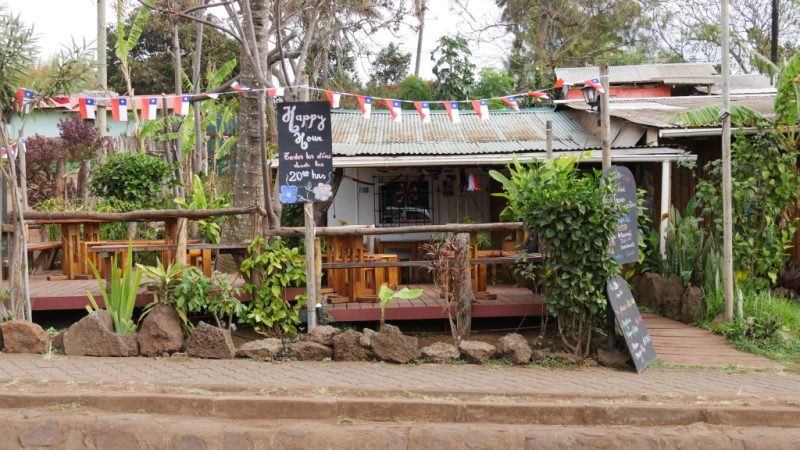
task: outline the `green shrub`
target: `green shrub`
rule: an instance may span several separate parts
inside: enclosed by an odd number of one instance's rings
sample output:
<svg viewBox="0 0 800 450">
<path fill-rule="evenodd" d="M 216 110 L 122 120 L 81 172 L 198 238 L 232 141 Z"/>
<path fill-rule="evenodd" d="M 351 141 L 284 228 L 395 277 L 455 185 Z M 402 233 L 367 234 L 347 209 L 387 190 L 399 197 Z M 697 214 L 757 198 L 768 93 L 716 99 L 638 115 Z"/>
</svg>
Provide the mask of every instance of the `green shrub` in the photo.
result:
<svg viewBox="0 0 800 450">
<path fill-rule="evenodd" d="M 181 198 L 176 198 L 175 201 L 181 208 L 193 210 L 216 209 L 228 208 L 232 205 L 224 197 L 206 194 L 202 181 L 198 175 L 194 175 L 191 196 L 188 202 Z M 219 216 L 197 220 L 198 230 L 211 244 L 218 244 L 220 241 L 221 224 L 229 217 L 226 216 Z"/>
<path fill-rule="evenodd" d="M 543 257 L 542 268 L 546 290 L 544 301 L 548 311 L 556 317 L 559 332 L 566 347 L 581 358 L 589 351 L 592 331 L 605 317 L 606 297 L 605 293 L 606 281 L 619 272 L 619 265 L 614 261 L 609 239 L 616 231 L 616 224 L 622 210 L 612 199 L 614 185 L 600 182 L 600 172 L 580 174 L 576 171 L 577 158 L 559 158 L 554 160 L 524 166 L 515 161 L 509 168 L 510 179 L 493 170 L 490 175 L 502 184 L 505 192 L 494 195 L 507 198 L 508 204 L 501 217 L 523 221 L 527 230 L 539 232 Z"/>
<path fill-rule="evenodd" d="M 183 269 L 180 283 L 174 288 L 174 308 L 185 315 L 189 313 L 198 314 L 209 314 L 213 316 L 218 326 L 230 328 L 234 317 L 242 313 L 246 309 L 239 299 L 241 289 L 233 287 L 226 274 L 216 273 L 211 277 L 206 277 L 201 270 L 193 266 L 188 266 Z M 193 325 L 189 323 L 189 328 L 193 330 Z"/>
<path fill-rule="evenodd" d="M 284 333 L 297 333 L 296 325 L 300 323 L 300 311 L 304 304 L 306 296 L 302 294 L 291 300 L 284 300 L 283 295 L 285 287 L 302 287 L 306 281 L 306 277 L 304 257 L 297 248 L 288 248 L 282 239 L 277 239 L 267 244 L 263 237 L 257 236 L 248 247 L 249 257 L 242 262 L 241 269 L 247 279 L 244 289 L 250 296 L 250 301 L 238 314 L 240 321 L 252 325 L 258 329 L 267 329 Z"/>
<path fill-rule="evenodd" d="M 109 199 L 113 199 L 134 204 L 139 208 L 143 207 L 152 208 L 156 205 L 162 205 L 165 201 L 163 193 L 165 186 L 173 175 L 173 166 L 159 158 L 145 153 L 137 153 L 124 152 L 113 154 L 102 164 L 94 168 L 90 185 L 91 191 L 96 195 Z"/>
</svg>

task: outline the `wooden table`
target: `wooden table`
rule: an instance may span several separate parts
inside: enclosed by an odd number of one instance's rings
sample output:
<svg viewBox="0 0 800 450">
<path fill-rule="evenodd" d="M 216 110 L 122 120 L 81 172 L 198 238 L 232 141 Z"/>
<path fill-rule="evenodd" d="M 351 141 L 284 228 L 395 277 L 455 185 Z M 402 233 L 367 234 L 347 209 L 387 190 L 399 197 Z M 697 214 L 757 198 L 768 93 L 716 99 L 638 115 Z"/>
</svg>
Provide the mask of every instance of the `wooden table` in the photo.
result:
<svg viewBox="0 0 800 450">
<path fill-rule="evenodd" d="M 83 253 L 81 242 L 100 239 L 100 224 L 106 222 L 97 220 L 61 219 L 59 220 L 35 220 L 34 223 L 59 225 L 60 227 L 62 258 L 62 275 L 57 275 L 49 276 L 48 279 L 53 280 L 70 280 L 82 278 L 83 280 L 90 277 L 85 271 L 85 263 L 87 254 Z"/>
</svg>

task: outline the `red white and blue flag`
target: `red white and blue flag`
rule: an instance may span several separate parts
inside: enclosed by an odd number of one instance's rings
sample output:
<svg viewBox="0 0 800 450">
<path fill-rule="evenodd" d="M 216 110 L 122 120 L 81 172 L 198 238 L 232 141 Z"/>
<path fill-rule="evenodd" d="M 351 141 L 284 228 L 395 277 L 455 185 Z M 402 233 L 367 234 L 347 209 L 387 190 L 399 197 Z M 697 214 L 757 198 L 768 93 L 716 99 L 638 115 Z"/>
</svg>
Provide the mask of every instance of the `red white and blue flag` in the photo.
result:
<svg viewBox="0 0 800 450">
<path fill-rule="evenodd" d="M 338 108 L 340 107 L 340 103 L 341 93 L 332 91 L 326 91 L 326 95 L 330 103 L 332 108 Z"/>
<path fill-rule="evenodd" d="M 540 91 L 529 91 L 528 95 L 535 98 L 543 99 L 547 99 L 551 98 L 545 93 Z"/>
<path fill-rule="evenodd" d="M 359 103 L 361 112 L 364 119 L 369 119 L 371 112 L 372 102 L 372 98 L 368 96 L 358 96 L 357 98 Z"/>
<path fill-rule="evenodd" d="M 284 96 L 286 90 L 282 87 L 275 87 L 273 88 L 269 88 L 267 91 L 268 96 L 273 97 L 280 96 Z"/>
<path fill-rule="evenodd" d="M 157 118 L 158 108 L 158 97 L 145 97 L 141 99 L 141 117 L 143 121 L 154 120 Z"/>
<path fill-rule="evenodd" d="M 425 101 L 420 101 L 416 102 L 413 102 L 423 123 L 427 124 L 431 122 L 430 102 Z"/>
<path fill-rule="evenodd" d="M 54 96 L 56 97 L 51 97 L 51 100 L 60 107 L 68 109 L 71 108 L 70 103 L 69 105 L 70 101 L 69 97 L 65 96 Z"/>
<path fill-rule="evenodd" d="M 94 120 L 95 116 L 96 106 L 94 98 L 79 98 L 79 109 L 82 120 Z"/>
<path fill-rule="evenodd" d="M 111 99 L 112 118 L 116 121 L 128 121 L 128 103 L 127 98 L 118 97 Z"/>
<path fill-rule="evenodd" d="M 446 101 L 444 105 L 451 123 L 456 124 L 460 124 L 459 107 L 459 103 L 456 101 Z"/>
<path fill-rule="evenodd" d="M 594 78 L 585 81 L 585 85 L 590 86 L 597 92 L 602 94 L 606 92 L 602 84 L 598 78 Z"/>
<path fill-rule="evenodd" d="M 506 97 L 502 97 L 501 100 L 507 105 L 511 108 L 517 111 L 519 111 L 519 105 L 517 101 L 515 96 L 510 96 Z"/>
<path fill-rule="evenodd" d="M 16 157 L 18 154 L 18 148 L 17 144 L 11 144 L 10 147 L 12 156 Z M 0 149 L 0 158 L 5 159 L 9 158 L 8 157 L 8 152 L 5 148 L 1 148 L 3 149 Z"/>
<path fill-rule="evenodd" d="M 30 104 L 33 100 L 33 91 L 25 88 L 18 88 L 16 94 L 16 102 L 15 106 L 17 111 L 21 112 L 25 111 L 26 113 L 30 112 Z"/>
<path fill-rule="evenodd" d="M 402 118 L 402 102 L 398 100 L 387 99 L 386 102 L 388 108 L 391 116 L 394 122 L 401 122 Z"/>
<path fill-rule="evenodd" d="M 173 97 L 173 112 L 175 115 L 186 116 L 188 115 L 190 104 L 190 98 L 187 94 L 182 96 L 177 96 Z"/>
<path fill-rule="evenodd" d="M 231 86 L 234 90 L 234 92 L 242 93 L 244 92 L 248 92 L 252 91 L 252 88 L 242 85 L 237 82 L 235 82 L 231 84 Z"/>
<path fill-rule="evenodd" d="M 479 100 L 473 100 L 471 103 L 476 112 L 480 119 L 485 121 L 489 119 L 489 113 L 488 102 L 484 98 Z"/>
</svg>

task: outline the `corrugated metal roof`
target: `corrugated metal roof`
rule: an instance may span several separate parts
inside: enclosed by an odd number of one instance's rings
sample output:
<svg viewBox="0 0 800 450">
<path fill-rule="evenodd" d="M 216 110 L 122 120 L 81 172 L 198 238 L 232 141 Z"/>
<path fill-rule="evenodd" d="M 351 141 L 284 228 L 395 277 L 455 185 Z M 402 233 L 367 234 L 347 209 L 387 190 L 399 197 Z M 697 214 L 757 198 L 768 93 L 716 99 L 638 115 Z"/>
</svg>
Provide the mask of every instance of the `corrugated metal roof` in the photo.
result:
<svg viewBox="0 0 800 450">
<path fill-rule="evenodd" d="M 621 66 L 609 66 L 609 80 L 611 84 L 638 83 L 691 84 L 714 84 L 714 78 L 717 74 L 713 65 L 709 63 L 675 63 L 671 64 L 656 64 Z M 580 67 L 576 68 L 555 68 L 556 77 L 577 85 L 582 84 L 586 79 L 599 78 L 599 67 Z"/>
<path fill-rule="evenodd" d="M 668 120 L 672 114 L 721 103 L 721 98 L 717 96 L 700 96 L 670 97 L 639 99 L 610 99 L 610 116 L 624 119 L 637 124 L 659 128 L 684 128 L 679 125 Z M 773 106 L 775 95 L 768 94 L 766 95 L 751 95 L 731 96 L 731 104 L 748 107 L 767 117 L 774 115 Z M 578 110 L 587 110 L 588 106 L 583 102 L 574 101 L 566 103 L 570 108 Z"/>
<path fill-rule="evenodd" d="M 404 111 L 402 123 L 394 123 L 387 111 L 373 111 L 369 119 L 363 119 L 358 111 L 332 111 L 333 153 L 338 156 L 385 155 L 457 155 L 507 153 L 542 150 L 546 148 L 546 120 L 552 120 L 555 150 L 574 150 L 599 144 L 597 138 L 589 133 L 566 112 L 538 109 L 517 111 L 492 111 L 489 120 L 483 121 L 473 112 L 461 111 L 461 124 L 452 124 L 445 111 L 431 111 L 431 123 L 423 124 L 415 111 Z"/>
</svg>

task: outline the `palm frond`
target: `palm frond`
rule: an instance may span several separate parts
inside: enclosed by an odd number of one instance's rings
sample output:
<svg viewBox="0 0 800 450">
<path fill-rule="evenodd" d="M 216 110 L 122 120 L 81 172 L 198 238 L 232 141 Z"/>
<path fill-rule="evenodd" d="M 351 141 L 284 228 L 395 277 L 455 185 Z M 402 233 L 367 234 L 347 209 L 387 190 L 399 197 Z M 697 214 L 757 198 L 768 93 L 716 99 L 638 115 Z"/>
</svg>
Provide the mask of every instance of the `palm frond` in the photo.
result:
<svg viewBox="0 0 800 450">
<path fill-rule="evenodd" d="M 755 50 L 754 50 L 750 52 L 750 64 L 760 73 L 769 77 L 771 86 L 775 84 L 776 77 L 780 71 L 780 67 L 768 58 Z"/>
<path fill-rule="evenodd" d="M 673 114 L 667 117 L 665 120 L 672 123 L 686 127 L 716 126 L 721 124 L 721 120 L 719 116 L 721 105 L 709 105 L 703 107 Z M 731 124 L 734 126 L 757 126 L 769 122 L 763 115 L 751 108 L 739 105 L 731 105 L 730 111 L 731 117 Z"/>
<path fill-rule="evenodd" d="M 796 81 L 800 74 L 800 52 L 797 52 L 787 61 L 777 78 L 777 93 L 774 104 L 774 108 L 776 115 L 776 123 L 784 125 L 792 124 L 800 122 L 800 110 L 798 106 L 800 94 L 800 84 Z"/>
</svg>

